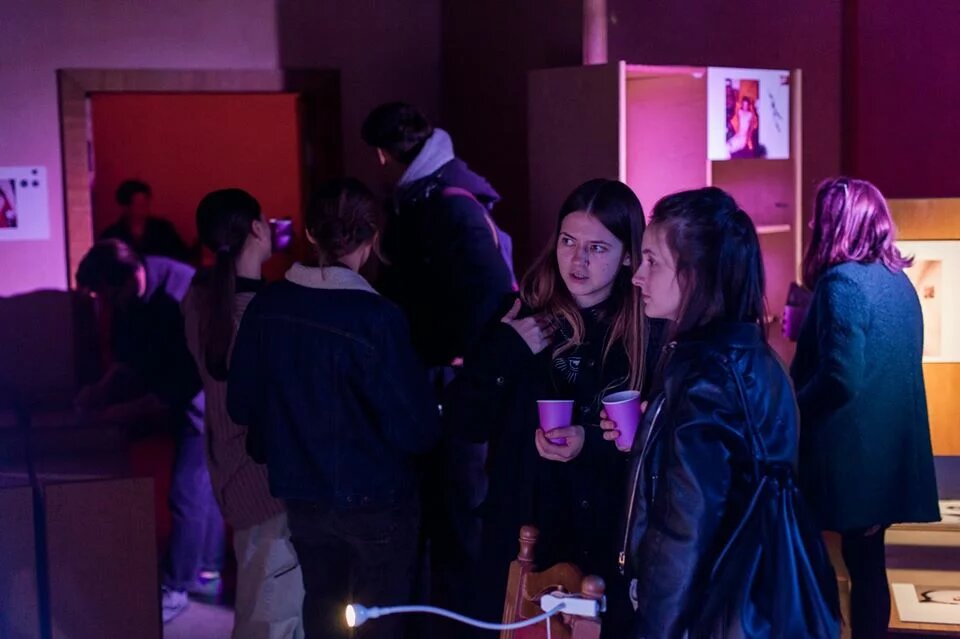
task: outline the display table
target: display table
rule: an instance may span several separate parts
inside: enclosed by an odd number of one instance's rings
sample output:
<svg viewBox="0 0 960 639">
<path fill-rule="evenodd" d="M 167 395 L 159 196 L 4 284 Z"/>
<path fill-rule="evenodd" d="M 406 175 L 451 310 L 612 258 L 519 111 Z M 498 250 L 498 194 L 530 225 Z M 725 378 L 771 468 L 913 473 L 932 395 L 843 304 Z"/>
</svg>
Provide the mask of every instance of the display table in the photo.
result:
<svg viewBox="0 0 960 639">
<path fill-rule="evenodd" d="M 920 584 L 930 586 L 943 586 L 952 589 L 960 589 L 960 571 L 888 569 L 888 580 L 891 584 L 898 583 Z M 895 599 L 891 604 L 890 632 L 898 632 L 923 633 L 936 636 L 960 636 L 960 624 L 944 624 L 905 622 L 900 619 L 900 615 Z"/>
</svg>

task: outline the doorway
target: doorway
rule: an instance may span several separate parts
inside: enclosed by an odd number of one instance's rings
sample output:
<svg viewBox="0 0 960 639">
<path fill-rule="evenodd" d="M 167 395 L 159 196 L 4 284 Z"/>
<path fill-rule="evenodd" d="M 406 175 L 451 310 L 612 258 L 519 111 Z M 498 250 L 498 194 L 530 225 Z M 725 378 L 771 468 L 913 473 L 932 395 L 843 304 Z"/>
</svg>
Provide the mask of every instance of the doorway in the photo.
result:
<svg viewBox="0 0 960 639">
<path fill-rule="evenodd" d="M 294 93 L 93 93 L 90 98 L 91 150 L 93 171 L 91 177 L 92 222 L 95 238 L 101 237 L 106 229 L 119 220 L 121 209 L 116 198 L 117 186 L 130 179 L 145 183 L 151 188 L 151 214 L 172 224 L 187 250 L 183 259 L 195 266 L 210 265 L 214 256 L 199 246 L 194 212 L 202 196 L 216 188 L 242 188 L 258 199 L 267 218 L 291 218 L 294 229 L 300 230 L 302 202 L 299 96 Z M 276 254 L 264 268 L 267 279 L 275 279 L 285 271 L 302 247 L 295 245 L 289 251 Z"/>
<path fill-rule="evenodd" d="M 198 199 L 209 190 L 230 186 L 244 187 L 260 200 L 268 217 L 292 217 L 297 221 L 310 184 L 341 172 L 339 72 L 331 70 L 260 71 L 59 70 L 58 75 L 64 180 L 68 281 L 72 282 L 80 260 L 93 243 L 97 233 L 118 212 L 111 195 L 117 185 L 110 182 L 113 173 L 152 182 L 150 175 L 128 175 L 142 171 L 173 176 L 153 183 L 158 213 L 170 217 L 185 239 L 196 238 L 192 219 Z M 241 182 L 220 171 L 210 161 L 218 155 L 215 148 L 202 148 L 203 144 L 222 144 L 231 133 L 223 112 L 244 113 L 247 125 L 259 123 L 281 139 L 257 139 L 255 132 L 238 134 L 244 122 L 234 121 L 232 153 L 249 156 L 229 158 L 237 176 L 246 175 Z M 140 138 L 135 146 L 155 151 L 141 153 L 144 168 L 116 166 L 106 170 L 105 147 L 98 149 L 97 128 L 113 151 L 125 146 L 123 138 L 135 133 Z M 213 113 L 220 109 L 220 134 L 196 128 L 193 113 Z M 267 123 L 266 119 L 282 110 L 293 114 L 282 123 Z M 295 242 L 292 254 L 277 259 L 288 262 L 297 257 L 303 247 Z M 174 146 L 172 137 L 158 136 L 161 124 L 179 140 Z M 277 142 L 287 146 L 281 157 L 268 157 L 277 150 Z M 287 172 L 282 184 L 268 184 L 281 172 Z M 125 129 L 139 109 L 134 131 Z M 112 112 L 126 122 L 106 117 Z M 98 128 L 98 112 L 105 116 Z M 160 211 L 162 204 L 169 204 L 170 210 Z M 269 176 L 257 181 L 258 172 Z M 192 135 L 196 141 L 191 145 L 186 142 Z"/>
</svg>

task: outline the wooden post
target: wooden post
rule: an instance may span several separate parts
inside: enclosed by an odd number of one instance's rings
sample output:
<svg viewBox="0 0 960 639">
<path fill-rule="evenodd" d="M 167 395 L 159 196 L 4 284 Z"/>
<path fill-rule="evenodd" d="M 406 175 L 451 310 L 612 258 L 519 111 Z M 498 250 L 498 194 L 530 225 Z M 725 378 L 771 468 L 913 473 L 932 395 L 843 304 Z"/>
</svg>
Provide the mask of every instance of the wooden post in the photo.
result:
<svg viewBox="0 0 960 639">
<path fill-rule="evenodd" d="M 583 17 L 582 60 L 584 65 L 605 64 L 608 60 L 608 40 L 607 33 L 608 21 L 606 0 L 583 0 Z"/>
</svg>

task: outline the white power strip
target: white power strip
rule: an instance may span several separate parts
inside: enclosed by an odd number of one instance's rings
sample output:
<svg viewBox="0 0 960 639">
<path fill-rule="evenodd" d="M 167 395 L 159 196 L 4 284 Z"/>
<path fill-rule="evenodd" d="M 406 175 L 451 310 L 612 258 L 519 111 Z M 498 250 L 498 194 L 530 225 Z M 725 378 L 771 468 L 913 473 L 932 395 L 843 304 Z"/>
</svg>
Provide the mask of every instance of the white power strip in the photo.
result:
<svg viewBox="0 0 960 639">
<path fill-rule="evenodd" d="M 600 600 L 588 599 L 578 595 L 574 595 L 557 591 L 552 593 L 546 594 L 541 597 L 540 606 L 543 611 L 549 611 L 563 603 L 562 613 L 564 614 L 595 618 L 598 617 L 600 613 L 605 611 L 605 597 Z"/>
</svg>

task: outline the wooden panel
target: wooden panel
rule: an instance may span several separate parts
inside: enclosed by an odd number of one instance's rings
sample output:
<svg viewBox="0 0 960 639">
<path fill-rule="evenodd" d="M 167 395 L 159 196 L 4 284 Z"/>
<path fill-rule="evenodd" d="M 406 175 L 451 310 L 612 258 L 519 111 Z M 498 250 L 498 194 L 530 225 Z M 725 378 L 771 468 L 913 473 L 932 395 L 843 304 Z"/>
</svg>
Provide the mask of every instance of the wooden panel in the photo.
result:
<svg viewBox="0 0 960 639">
<path fill-rule="evenodd" d="M 588 179 L 600 177 L 615 179 L 623 179 L 621 159 L 622 64 L 590 66 L 530 71 L 528 82 L 528 127 L 530 194 L 530 236 L 532 245 L 537 253 L 551 239 L 556 228 L 558 211 L 563 201 L 572 190 Z"/>
<path fill-rule="evenodd" d="M 898 238 L 905 240 L 949 240 L 960 239 L 960 198 L 938 198 L 934 199 L 892 199 L 888 201 L 891 213 L 897 225 Z"/>
<path fill-rule="evenodd" d="M 32 491 L 29 485 L 0 489 L 0 637 L 7 639 L 39 639 L 39 610 L 36 573 L 36 551 L 34 531 L 34 515 Z"/>
<path fill-rule="evenodd" d="M 960 386 L 960 363 L 937 363 L 923 365 L 926 388 L 934 455 L 960 455 L 960 395 L 957 391 Z M 941 198 L 937 199 L 890 199 L 889 206 L 897 227 L 898 238 L 905 240 L 951 240 L 960 239 L 960 198 Z"/>
<path fill-rule="evenodd" d="M 51 621 L 53 639 L 70 639 L 77 637 L 161 639 L 159 580 L 154 532 L 153 491 L 151 479 L 138 478 L 53 484 L 46 487 L 47 540 L 49 563 Z"/>
<path fill-rule="evenodd" d="M 796 200 L 795 165 L 793 160 L 731 160 L 713 162 L 711 169 L 712 184 L 728 191 L 751 217 L 758 229 L 766 276 L 766 293 L 769 317 L 768 334 L 771 345 L 786 362 L 792 361 L 796 345 L 782 337 L 782 313 L 790 283 L 795 281 L 800 257 L 797 247 L 797 224 L 798 214 Z"/>
<path fill-rule="evenodd" d="M 960 382 L 960 363 L 936 363 L 923 365 L 933 449 L 935 455 L 960 455 Z"/>
<path fill-rule="evenodd" d="M 712 184 L 728 191 L 751 217 L 758 227 L 787 224 L 793 231 L 797 215 L 794 167 L 792 160 L 730 160 L 712 162 Z"/>
<path fill-rule="evenodd" d="M 663 76 L 630 75 L 626 83 L 626 181 L 640 198 L 645 210 L 649 214 L 657 200 L 666 195 L 678 191 L 699 188 L 707 185 L 706 83 L 700 69 L 700 78 L 688 73 Z"/>
</svg>

